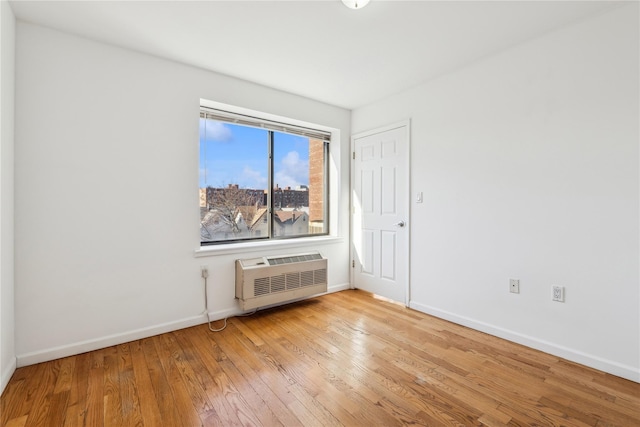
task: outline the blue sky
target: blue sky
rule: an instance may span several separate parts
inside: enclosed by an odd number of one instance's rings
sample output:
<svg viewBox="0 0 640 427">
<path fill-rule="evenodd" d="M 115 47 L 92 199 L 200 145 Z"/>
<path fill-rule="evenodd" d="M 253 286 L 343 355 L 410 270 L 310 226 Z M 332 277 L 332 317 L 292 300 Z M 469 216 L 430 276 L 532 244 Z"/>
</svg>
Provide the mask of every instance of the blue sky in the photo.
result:
<svg viewBox="0 0 640 427">
<path fill-rule="evenodd" d="M 200 187 L 210 186 L 217 187 L 225 187 L 229 184 L 237 184 L 242 188 L 263 189 L 267 188 L 267 178 L 268 132 L 262 129 L 200 119 L 200 170 L 199 183 Z M 282 187 L 304 185 L 308 185 L 309 165 L 308 138 L 277 132 L 274 137 L 274 183 Z"/>
</svg>

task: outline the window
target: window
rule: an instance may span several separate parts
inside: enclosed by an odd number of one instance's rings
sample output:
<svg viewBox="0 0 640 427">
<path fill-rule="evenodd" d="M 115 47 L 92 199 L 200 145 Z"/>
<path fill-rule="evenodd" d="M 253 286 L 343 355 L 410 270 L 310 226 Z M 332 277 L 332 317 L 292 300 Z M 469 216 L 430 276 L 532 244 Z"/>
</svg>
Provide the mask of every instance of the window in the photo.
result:
<svg viewBox="0 0 640 427">
<path fill-rule="evenodd" d="M 220 110 L 202 107 L 200 114 L 200 157 L 199 168 L 201 245 L 205 245 L 252 240 L 282 239 L 328 234 L 328 159 L 330 132 L 298 126 Z"/>
</svg>

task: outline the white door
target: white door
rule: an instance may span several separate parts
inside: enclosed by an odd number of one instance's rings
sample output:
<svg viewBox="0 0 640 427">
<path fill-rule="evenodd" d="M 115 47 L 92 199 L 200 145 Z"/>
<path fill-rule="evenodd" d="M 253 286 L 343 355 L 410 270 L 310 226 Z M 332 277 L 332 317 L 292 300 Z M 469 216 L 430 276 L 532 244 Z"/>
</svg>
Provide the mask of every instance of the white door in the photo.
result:
<svg viewBox="0 0 640 427">
<path fill-rule="evenodd" d="M 352 222 L 353 228 L 352 266 L 353 286 L 408 305 L 409 251 L 409 122 L 399 124 L 353 136 Z"/>
</svg>

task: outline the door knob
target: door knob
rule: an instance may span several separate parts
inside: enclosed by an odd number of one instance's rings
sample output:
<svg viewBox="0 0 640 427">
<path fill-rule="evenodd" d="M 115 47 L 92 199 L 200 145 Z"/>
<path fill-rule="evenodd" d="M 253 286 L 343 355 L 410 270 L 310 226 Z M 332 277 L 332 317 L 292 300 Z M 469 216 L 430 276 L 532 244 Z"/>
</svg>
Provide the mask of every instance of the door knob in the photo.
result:
<svg viewBox="0 0 640 427">
<path fill-rule="evenodd" d="M 393 225 L 400 227 L 404 227 L 406 225 L 404 221 L 401 221 L 395 224 Z"/>
</svg>

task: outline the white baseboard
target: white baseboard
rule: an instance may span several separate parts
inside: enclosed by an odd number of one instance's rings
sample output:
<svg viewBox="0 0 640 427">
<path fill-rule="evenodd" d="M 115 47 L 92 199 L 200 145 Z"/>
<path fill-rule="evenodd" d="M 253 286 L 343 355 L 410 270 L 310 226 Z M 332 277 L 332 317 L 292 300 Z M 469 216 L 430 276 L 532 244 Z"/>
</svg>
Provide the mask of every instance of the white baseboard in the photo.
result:
<svg viewBox="0 0 640 427">
<path fill-rule="evenodd" d="M 34 352 L 18 355 L 12 371 L 9 375 L 9 379 L 16 367 L 21 367 L 79 354 L 152 336 L 206 323 L 207 319 L 204 313 L 198 315 L 175 321 L 93 339 L 41 350 Z M 244 313 L 236 305 L 236 307 L 209 313 L 209 317 L 211 321 L 218 320 Z M 349 284 L 329 286 L 327 293 L 331 293 L 349 289 Z M 2 379 L 4 386 L 4 372 Z"/>
<path fill-rule="evenodd" d="M 2 373 L 1 377 L 0 378 L 0 396 L 4 391 L 5 389 L 17 367 L 17 362 L 15 357 L 13 357 L 9 365 Z"/>
<path fill-rule="evenodd" d="M 328 287 L 328 292 L 326 293 L 332 293 L 346 290 L 351 289 L 351 285 L 348 283 L 344 284 L 331 286 Z"/>
<path fill-rule="evenodd" d="M 110 335 L 98 338 L 50 348 L 34 352 L 23 354 L 17 356 L 17 366 L 21 367 L 87 352 L 144 338 L 201 324 L 207 321 L 203 313 L 199 315 L 175 321 L 138 329 L 117 334 Z"/>
<path fill-rule="evenodd" d="M 608 360 L 560 345 L 489 324 L 413 301 L 411 301 L 409 307 L 418 311 L 458 324 L 541 351 L 617 376 L 636 382 L 640 383 L 640 369 Z"/>
</svg>

